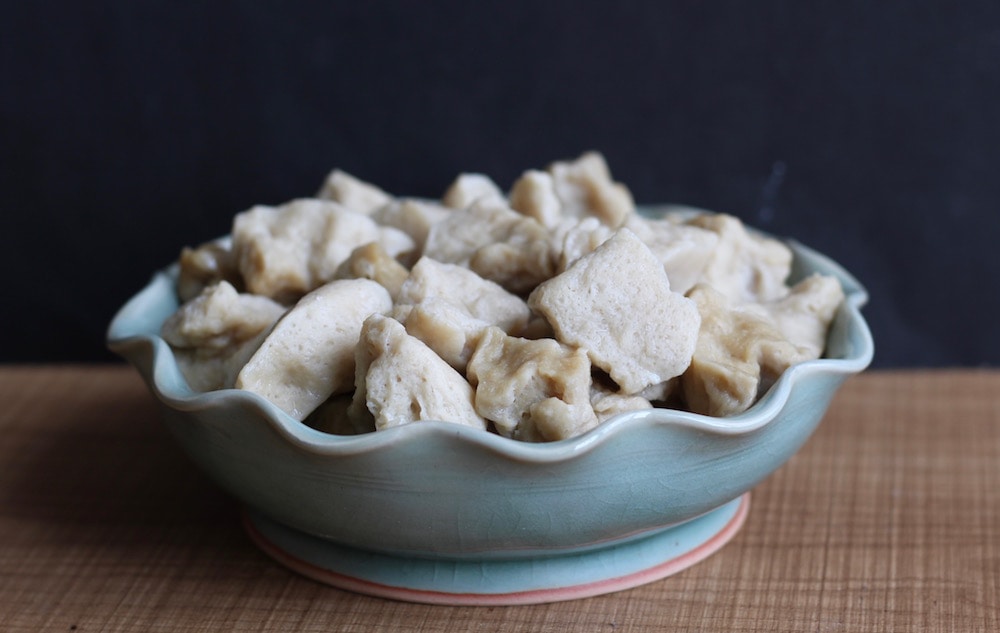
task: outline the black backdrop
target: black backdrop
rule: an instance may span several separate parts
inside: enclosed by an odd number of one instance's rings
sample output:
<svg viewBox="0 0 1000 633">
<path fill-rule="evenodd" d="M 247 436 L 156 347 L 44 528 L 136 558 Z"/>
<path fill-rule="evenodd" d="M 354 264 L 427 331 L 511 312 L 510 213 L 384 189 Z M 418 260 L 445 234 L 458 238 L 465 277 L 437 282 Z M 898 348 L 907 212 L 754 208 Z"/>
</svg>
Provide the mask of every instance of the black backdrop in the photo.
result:
<svg viewBox="0 0 1000 633">
<path fill-rule="evenodd" d="M 525 168 L 599 148 L 640 202 L 675 201 L 728 212 L 779 235 L 791 235 L 841 261 L 866 284 L 873 298 L 866 310 L 876 336 L 878 366 L 994 365 L 1000 362 L 1000 264 L 998 258 L 1000 179 L 1000 2 L 515 2 L 59 2 L 0 2 L 0 265 L 4 274 L 0 361 L 107 360 L 103 330 L 117 307 L 182 247 L 228 232 L 231 215 L 256 203 L 277 203 L 314 192 L 330 167 L 338 166 L 397 194 L 437 196 L 459 170 L 487 172 L 505 187 Z"/>
</svg>

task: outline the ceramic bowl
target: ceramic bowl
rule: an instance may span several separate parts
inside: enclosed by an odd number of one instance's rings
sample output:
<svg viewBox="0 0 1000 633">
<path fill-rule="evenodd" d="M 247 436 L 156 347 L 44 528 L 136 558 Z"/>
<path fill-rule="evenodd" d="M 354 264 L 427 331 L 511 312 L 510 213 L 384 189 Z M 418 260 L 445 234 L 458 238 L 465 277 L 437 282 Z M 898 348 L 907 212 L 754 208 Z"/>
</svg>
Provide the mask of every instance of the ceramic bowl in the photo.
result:
<svg viewBox="0 0 1000 633">
<path fill-rule="evenodd" d="M 161 324 L 179 305 L 174 290 L 175 266 L 160 272 L 115 315 L 108 332 L 109 347 L 135 365 L 154 395 L 169 430 L 198 465 L 245 505 L 248 532 L 269 554 L 298 571 L 337 586 L 392 598 L 455 604 L 502 604 L 559 600 L 614 591 L 666 576 L 712 553 L 737 531 L 747 512 L 748 491 L 786 462 L 810 437 L 842 382 L 870 364 L 874 344 L 860 309 L 868 298 L 862 286 L 836 263 L 796 242 L 788 242 L 794 253 L 792 281 L 815 271 L 838 277 L 847 296 L 830 328 L 824 357 L 789 368 L 755 406 L 735 417 L 717 418 L 658 408 L 621 415 L 579 437 L 547 444 L 523 443 L 448 422 L 423 422 L 359 436 L 334 436 L 309 428 L 257 395 L 233 389 L 197 394 L 186 385 L 168 345 L 158 335 Z"/>
</svg>

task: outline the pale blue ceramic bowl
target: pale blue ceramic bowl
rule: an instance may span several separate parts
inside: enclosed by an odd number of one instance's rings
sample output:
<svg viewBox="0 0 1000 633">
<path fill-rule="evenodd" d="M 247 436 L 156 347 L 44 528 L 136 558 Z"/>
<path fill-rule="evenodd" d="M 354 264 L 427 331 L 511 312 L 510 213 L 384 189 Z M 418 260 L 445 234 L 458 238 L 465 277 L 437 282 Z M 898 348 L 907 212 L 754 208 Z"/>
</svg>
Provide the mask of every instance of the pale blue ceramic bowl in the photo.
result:
<svg viewBox="0 0 1000 633">
<path fill-rule="evenodd" d="M 160 272 L 115 315 L 108 332 L 108 345 L 138 368 L 158 402 L 168 428 L 196 463 L 247 507 L 254 534 L 288 528 L 287 535 L 267 537 L 295 559 L 333 572 L 335 584 L 382 595 L 423 601 L 478 604 L 542 601 L 604 592 L 601 582 L 641 572 L 638 558 L 650 556 L 635 544 L 719 508 L 734 508 L 733 503 L 786 462 L 810 437 L 842 382 L 871 363 L 874 343 L 860 309 L 868 298 L 860 284 L 833 261 L 795 242 L 788 242 L 794 253 L 793 280 L 817 271 L 838 277 L 847 296 L 830 329 L 824 358 L 794 366 L 749 410 L 735 417 L 715 418 L 675 410 L 657 409 L 624 414 L 577 438 L 546 444 L 523 443 L 448 422 L 424 422 L 360 436 L 332 436 L 305 426 L 259 396 L 237 390 L 197 393 L 187 387 L 168 345 L 157 335 L 163 321 L 179 306 L 174 290 L 176 267 Z M 596 556 L 631 562 L 583 581 L 592 589 L 554 597 L 550 590 L 581 584 L 579 567 L 544 579 L 537 562 L 579 556 L 587 569 L 610 564 Z M 325 544 L 337 552 L 333 561 L 317 561 Z M 340 577 L 361 581 L 361 587 L 335 581 Z M 373 587 L 401 587 L 403 592 L 369 590 Z M 441 584 L 442 564 L 453 580 Z M 460 600 L 456 594 L 496 598 Z M 295 538 L 310 541 L 296 551 Z"/>
</svg>

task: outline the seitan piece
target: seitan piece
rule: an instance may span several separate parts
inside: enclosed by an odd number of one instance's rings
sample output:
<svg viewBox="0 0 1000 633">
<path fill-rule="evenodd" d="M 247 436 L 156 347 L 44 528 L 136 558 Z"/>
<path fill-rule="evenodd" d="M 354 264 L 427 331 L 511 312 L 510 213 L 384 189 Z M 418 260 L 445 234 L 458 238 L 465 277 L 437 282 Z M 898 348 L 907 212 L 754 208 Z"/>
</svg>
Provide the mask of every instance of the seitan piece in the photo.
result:
<svg viewBox="0 0 1000 633">
<path fill-rule="evenodd" d="M 598 421 L 590 401 L 591 365 L 584 351 L 564 345 L 552 339 L 529 340 L 509 336 L 493 326 L 485 332 L 468 365 L 468 379 L 476 388 L 475 401 L 476 411 L 492 422 L 500 435 L 526 441 L 553 441 L 576 436 L 596 426 Z"/>
<path fill-rule="evenodd" d="M 237 377 L 235 387 L 256 393 L 268 399 L 294 418 L 302 420 L 332 395 L 349 391 L 354 387 L 355 351 L 362 325 L 368 316 L 390 310 L 393 304 L 387 290 L 376 282 L 364 279 L 333 281 L 304 296 L 274 327 L 262 344 Z"/>
<path fill-rule="evenodd" d="M 465 209 L 477 202 L 506 204 L 506 198 L 498 186 L 487 175 L 476 173 L 461 173 L 444 193 L 441 200 L 444 206 L 454 209 Z"/>
<path fill-rule="evenodd" d="M 248 292 L 273 298 L 283 303 L 292 303 L 305 294 L 334 279 L 338 268 L 357 247 L 373 242 L 378 242 L 392 258 L 414 249 L 413 239 L 395 228 L 378 226 L 369 216 L 351 211 L 330 200 L 300 199 L 278 207 L 258 206 L 237 215 L 233 225 L 233 249 Z"/>
<path fill-rule="evenodd" d="M 474 391 L 465 378 L 440 358 L 422 342 L 407 334 L 400 322 L 376 313 L 364 322 L 356 354 L 356 391 L 348 413 L 356 426 L 364 426 L 366 419 L 372 419 L 375 428 L 379 430 L 425 420 L 447 421 L 486 430 L 486 422 L 476 411 L 473 404 Z"/>
<path fill-rule="evenodd" d="M 316 197 L 320 199 L 330 200 L 338 203 L 352 211 L 363 214 L 369 214 L 392 201 L 392 196 L 373 184 L 361 180 L 339 169 L 334 169 L 326 178 Z"/>
<path fill-rule="evenodd" d="M 701 319 L 693 301 L 672 291 L 662 266 L 649 249 L 629 229 L 622 229 L 593 252 L 579 259 L 565 272 L 540 285 L 529 297 L 529 306 L 547 318 L 561 342 L 585 349 L 594 365 L 607 372 L 625 394 L 636 394 L 649 386 L 663 382 L 682 373 L 691 361 Z"/>
</svg>

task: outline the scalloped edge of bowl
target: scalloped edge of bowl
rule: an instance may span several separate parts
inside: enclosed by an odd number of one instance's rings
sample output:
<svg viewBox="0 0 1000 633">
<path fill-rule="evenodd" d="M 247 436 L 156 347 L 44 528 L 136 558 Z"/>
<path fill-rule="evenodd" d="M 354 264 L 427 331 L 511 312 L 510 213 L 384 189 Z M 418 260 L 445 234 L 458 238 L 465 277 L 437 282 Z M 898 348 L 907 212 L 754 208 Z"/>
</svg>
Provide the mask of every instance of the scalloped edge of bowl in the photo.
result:
<svg viewBox="0 0 1000 633">
<path fill-rule="evenodd" d="M 861 312 L 869 297 L 859 281 L 833 260 L 793 240 L 785 239 L 795 255 L 794 268 L 832 275 L 840 281 L 846 296 L 827 338 L 828 348 L 838 321 L 850 352 L 840 357 L 818 359 L 797 364 L 788 369 L 754 405 L 740 415 L 719 418 L 673 409 L 653 409 L 620 414 L 584 434 L 564 440 L 546 443 L 527 443 L 445 421 L 427 421 L 356 436 L 339 436 L 318 431 L 293 418 L 258 394 L 235 389 L 201 392 L 190 390 L 182 376 L 170 346 L 157 334 L 163 319 L 151 317 L 149 307 L 159 302 L 161 314 L 165 286 L 172 291 L 177 272 L 176 264 L 155 273 L 148 285 L 126 302 L 113 318 L 107 331 L 108 348 L 129 361 L 140 373 L 155 396 L 163 405 L 179 411 L 195 411 L 236 406 L 254 412 L 293 445 L 316 454 L 346 456 L 384 449 L 400 442 L 408 443 L 427 435 L 456 437 L 513 460 L 541 463 L 562 461 L 591 450 L 613 435 L 637 426 L 656 425 L 677 425 L 719 435 L 738 435 L 752 432 L 774 419 L 787 403 L 796 384 L 829 375 L 847 376 L 861 372 L 870 364 L 874 354 L 874 344 L 870 330 Z M 655 212 L 701 212 L 691 207 L 664 205 L 655 207 Z"/>
</svg>

